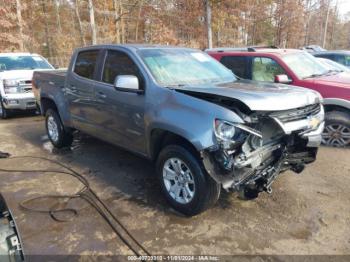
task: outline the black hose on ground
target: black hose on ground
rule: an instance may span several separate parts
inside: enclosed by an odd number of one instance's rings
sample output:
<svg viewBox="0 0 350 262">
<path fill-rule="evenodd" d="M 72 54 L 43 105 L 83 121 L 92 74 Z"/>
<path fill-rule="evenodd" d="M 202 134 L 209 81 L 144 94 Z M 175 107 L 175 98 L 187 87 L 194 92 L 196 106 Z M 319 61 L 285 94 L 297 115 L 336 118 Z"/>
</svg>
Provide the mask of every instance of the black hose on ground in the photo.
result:
<svg viewBox="0 0 350 262">
<path fill-rule="evenodd" d="M 10 169 L 6 169 L 0 168 L 0 172 L 19 173 L 50 173 L 70 175 L 78 180 L 83 185 L 80 190 L 73 194 L 49 195 L 44 195 L 27 199 L 19 203 L 19 205 L 23 210 L 40 213 L 49 214 L 54 221 L 63 222 L 71 221 L 74 217 L 78 215 L 78 209 L 66 208 L 69 202 L 73 199 L 79 198 L 84 200 L 92 206 L 109 225 L 116 234 L 122 241 L 135 255 L 140 256 L 144 255 L 151 256 L 151 255 L 141 243 L 134 237 L 117 217 L 112 213 L 108 207 L 98 196 L 90 186 L 88 180 L 81 174 L 69 167 L 55 160 L 43 157 L 27 156 L 17 156 L 11 157 L 10 153 L 0 152 L 0 160 L 11 159 L 36 159 L 46 161 L 54 164 L 66 170 L 67 171 L 59 170 L 32 170 Z M 64 207 L 58 202 L 49 209 L 38 209 L 30 207 L 30 203 L 45 199 L 49 199 L 64 200 Z M 123 235 L 114 224 L 115 221 L 124 232 L 127 237 L 132 240 L 133 244 L 123 236 Z M 71 214 L 69 219 L 62 219 L 59 214 L 63 213 L 69 213 Z M 134 248 L 133 243 L 137 246 L 138 250 Z M 144 253 L 142 255 L 140 251 Z M 112 218 L 111 220 L 108 216 Z"/>
</svg>

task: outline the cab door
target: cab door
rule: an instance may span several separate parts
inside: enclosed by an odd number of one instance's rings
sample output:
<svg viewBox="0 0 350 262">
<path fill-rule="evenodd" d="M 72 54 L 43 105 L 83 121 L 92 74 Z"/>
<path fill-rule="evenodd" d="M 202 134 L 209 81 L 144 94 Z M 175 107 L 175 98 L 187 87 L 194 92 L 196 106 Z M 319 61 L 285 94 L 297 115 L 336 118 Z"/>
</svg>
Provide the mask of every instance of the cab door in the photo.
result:
<svg viewBox="0 0 350 262">
<path fill-rule="evenodd" d="M 65 88 L 65 93 L 72 121 L 74 127 L 87 133 L 94 135 L 97 131 L 94 124 L 95 115 L 94 104 L 95 91 L 96 77 L 99 58 L 102 51 L 94 49 L 92 50 L 84 50 L 78 53 L 71 72 L 69 72 Z"/>
<path fill-rule="evenodd" d="M 104 130 L 102 139 L 107 139 L 111 142 L 141 154 L 146 154 L 144 117 L 145 105 L 145 93 L 144 78 L 139 67 L 134 61 L 126 52 L 118 50 L 106 50 L 104 64 L 100 73 L 100 81 L 95 85 L 96 113 L 96 120 L 100 130 Z M 141 92 L 136 92 L 121 90 L 114 87 L 114 79 L 120 75 L 132 75 L 138 77 Z"/>
</svg>

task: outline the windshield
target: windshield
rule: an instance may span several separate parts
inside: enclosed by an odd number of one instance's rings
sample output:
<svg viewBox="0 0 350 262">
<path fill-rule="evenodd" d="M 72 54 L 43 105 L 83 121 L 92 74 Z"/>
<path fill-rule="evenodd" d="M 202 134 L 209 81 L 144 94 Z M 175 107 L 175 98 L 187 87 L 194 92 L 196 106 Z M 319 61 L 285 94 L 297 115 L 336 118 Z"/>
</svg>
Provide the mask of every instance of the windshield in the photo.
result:
<svg viewBox="0 0 350 262">
<path fill-rule="evenodd" d="M 53 68 L 46 60 L 39 56 L 9 56 L 5 57 L 0 57 L 0 71 L 15 70 L 23 70 L 42 69 L 51 69 Z"/>
<path fill-rule="evenodd" d="M 301 79 L 320 76 L 328 73 L 329 69 L 318 61 L 316 58 L 309 54 L 305 52 L 301 52 L 299 53 L 295 53 L 286 55 L 282 57 L 282 59 L 291 69 L 297 76 L 297 77 Z"/>
<path fill-rule="evenodd" d="M 328 59 L 322 58 L 317 58 L 318 62 L 319 61 L 330 69 L 335 70 L 340 72 L 345 71 L 349 71 L 349 69 L 341 64 L 338 63 Z"/>
<path fill-rule="evenodd" d="M 194 85 L 230 82 L 235 81 L 236 79 L 232 72 L 207 54 L 200 51 L 179 49 L 145 49 L 138 52 L 156 80 L 160 85 L 169 86 Z"/>
</svg>

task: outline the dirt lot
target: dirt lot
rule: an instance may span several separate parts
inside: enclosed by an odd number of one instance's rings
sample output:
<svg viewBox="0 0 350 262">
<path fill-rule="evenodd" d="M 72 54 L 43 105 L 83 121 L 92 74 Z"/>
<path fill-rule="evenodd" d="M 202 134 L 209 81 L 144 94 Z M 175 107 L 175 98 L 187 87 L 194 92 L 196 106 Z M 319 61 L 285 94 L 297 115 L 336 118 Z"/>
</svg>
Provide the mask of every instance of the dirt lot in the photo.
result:
<svg viewBox="0 0 350 262">
<path fill-rule="evenodd" d="M 196 217 L 185 218 L 174 212 L 165 202 L 160 193 L 153 175 L 154 171 L 150 163 L 131 154 L 105 143 L 89 137 L 83 137 L 74 143 L 72 150 L 53 150 L 45 134 L 44 123 L 41 117 L 22 117 L 0 120 L 0 151 L 6 151 L 15 156 L 22 155 L 43 156 L 58 160 L 69 165 L 86 176 L 99 195 L 135 236 L 142 243 L 154 254 L 213 254 L 221 255 L 244 254 L 350 254 L 350 149 L 321 148 L 317 162 L 308 167 L 300 176 L 287 172 L 274 183 L 272 195 L 263 194 L 255 201 L 241 201 L 233 193 L 224 193 L 214 208 Z M 43 194 L 72 193 L 80 187 L 75 181 L 64 175 L 29 173 L 0 174 L 0 189 L 14 213 L 23 239 L 26 254 L 131 254 L 96 212 L 84 202 L 75 203 L 81 210 L 78 217 L 73 221 L 65 223 L 54 222 L 48 215 L 26 212 L 18 208 L 18 203 L 26 198 Z M 46 162 L 28 160 L 0 160 L 1 168 L 52 168 Z"/>
</svg>

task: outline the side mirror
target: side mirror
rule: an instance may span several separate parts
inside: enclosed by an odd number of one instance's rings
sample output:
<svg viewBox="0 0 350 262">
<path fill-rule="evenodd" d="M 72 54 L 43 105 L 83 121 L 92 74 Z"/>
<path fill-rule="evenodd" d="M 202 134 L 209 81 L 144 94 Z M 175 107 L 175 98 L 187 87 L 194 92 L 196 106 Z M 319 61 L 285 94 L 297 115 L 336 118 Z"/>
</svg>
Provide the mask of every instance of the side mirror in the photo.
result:
<svg viewBox="0 0 350 262">
<path fill-rule="evenodd" d="M 130 75 L 120 75 L 116 77 L 114 82 L 114 86 L 117 90 L 129 92 L 134 92 L 138 93 L 143 91 L 141 90 L 140 90 L 138 78 L 136 76 Z"/>
<path fill-rule="evenodd" d="M 275 83 L 289 84 L 293 81 L 290 79 L 289 79 L 287 75 L 283 74 L 281 75 L 276 75 L 275 78 Z"/>
</svg>

